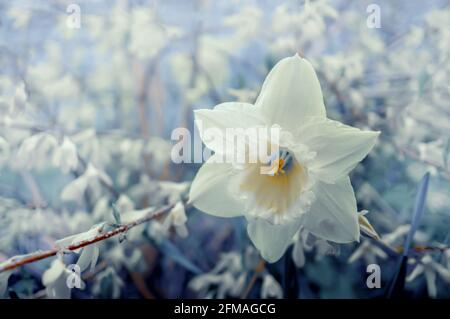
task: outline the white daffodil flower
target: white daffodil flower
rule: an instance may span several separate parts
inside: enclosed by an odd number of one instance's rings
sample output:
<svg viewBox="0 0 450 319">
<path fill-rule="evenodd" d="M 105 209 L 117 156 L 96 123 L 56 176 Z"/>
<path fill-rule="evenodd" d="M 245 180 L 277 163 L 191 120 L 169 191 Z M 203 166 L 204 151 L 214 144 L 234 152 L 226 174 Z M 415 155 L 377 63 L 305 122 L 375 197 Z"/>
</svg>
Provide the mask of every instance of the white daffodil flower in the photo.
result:
<svg viewBox="0 0 450 319">
<path fill-rule="evenodd" d="M 197 173 L 190 190 L 190 201 L 196 208 L 212 215 L 223 217 L 245 216 L 248 221 L 248 234 L 264 259 L 273 263 L 281 257 L 301 226 L 316 236 L 337 243 L 347 243 L 359 240 L 360 234 L 355 196 L 348 174 L 368 153 L 376 142 L 379 132 L 364 131 L 327 119 L 321 88 L 316 74 L 311 64 L 305 59 L 296 55 L 279 61 L 267 76 L 255 105 L 231 102 L 219 104 L 212 110 L 203 109 L 195 111 L 195 120 L 203 142 L 214 153 Z M 247 143 L 245 150 L 233 148 L 234 143 L 227 138 L 227 129 L 246 129 L 251 128 L 276 128 L 280 131 L 278 140 L 258 139 L 276 151 L 266 160 L 243 164 L 227 160 L 243 154 L 254 159 L 254 148 L 251 142 Z M 270 167 L 269 174 L 262 172 L 265 167 Z M 213 129 L 217 134 L 209 134 Z"/>
</svg>

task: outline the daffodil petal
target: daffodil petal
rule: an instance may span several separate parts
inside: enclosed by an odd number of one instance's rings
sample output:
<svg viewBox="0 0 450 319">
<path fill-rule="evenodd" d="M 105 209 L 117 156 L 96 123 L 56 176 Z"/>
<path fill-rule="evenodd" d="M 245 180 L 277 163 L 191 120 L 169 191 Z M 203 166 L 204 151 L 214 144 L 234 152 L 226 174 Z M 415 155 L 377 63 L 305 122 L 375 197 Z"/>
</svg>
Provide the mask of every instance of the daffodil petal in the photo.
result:
<svg viewBox="0 0 450 319">
<path fill-rule="evenodd" d="M 260 252 L 261 256 L 267 261 L 272 263 L 278 261 L 292 242 L 293 237 L 300 227 L 300 220 L 294 221 L 288 224 L 280 224 L 274 225 L 263 219 L 257 218 L 249 218 L 247 229 L 249 236 L 253 243 Z"/>
<path fill-rule="evenodd" d="M 305 258 L 305 254 L 303 245 L 301 239 L 298 239 L 294 244 L 294 246 L 292 252 L 292 258 L 295 264 L 298 268 L 302 268 L 305 264 L 306 259 Z"/>
<path fill-rule="evenodd" d="M 318 181 L 315 186 L 314 192 L 316 199 L 312 205 L 310 211 L 306 213 L 303 226 L 313 234 L 324 239 L 338 243 L 347 243 L 355 241 L 359 241 L 360 235 L 358 218 L 355 195 L 349 178 L 345 177 L 334 184 L 328 184 Z"/>
<path fill-rule="evenodd" d="M 189 197 L 189 202 L 193 204 L 196 208 L 204 212 L 215 216 L 224 217 L 233 217 L 242 215 L 244 211 L 244 206 L 242 202 L 233 196 L 229 190 L 229 182 L 234 173 L 232 165 L 225 163 L 213 163 L 216 159 L 216 155 L 214 155 L 200 168 L 191 185 Z"/>
<path fill-rule="evenodd" d="M 200 109 L 194 111 L 195 117 L 195 122 L 200 134 L 201 139 L 206 146 L 216 152 L 221 153 L 225 152 L 227 134 L 226 133 L 226 129 L 231 129 L 233 128 L 246 129 L 251 127 L 264 126 L 268 124 L 266 122 L 258 108 L 251 104 L 234 102 L 218 104 L 214 109 Z"/>
<path fill-rule="evenodd" d="M 309 61 L 297 55 L 286 58 L 277 63 L 267 76 L 262 87 L 261 92 L 256 102 L 256 106 L 260 106 L 262 111 L 270 121 L 270 124 L 277 124 L 289 131 L 294 131 L 299 125 L 304 120 L 308 117 L 315 116 L 325 117 L 326 114 L 321 87 L 316 74 L 312 66 Z"/>
<path fill-rule="evenodd" d="M 370 151 L 373 147 L 380 132 L 368 131 L 364 131 L 332 120 L 316 118 L 303 125 L 297 133 L 298 138 L 306 145 L 308 146 L 310 151 L 316 152 L 316 156 L 308 166 L 320 180 L 331 183 L 347 175 Z"/>
</svg>

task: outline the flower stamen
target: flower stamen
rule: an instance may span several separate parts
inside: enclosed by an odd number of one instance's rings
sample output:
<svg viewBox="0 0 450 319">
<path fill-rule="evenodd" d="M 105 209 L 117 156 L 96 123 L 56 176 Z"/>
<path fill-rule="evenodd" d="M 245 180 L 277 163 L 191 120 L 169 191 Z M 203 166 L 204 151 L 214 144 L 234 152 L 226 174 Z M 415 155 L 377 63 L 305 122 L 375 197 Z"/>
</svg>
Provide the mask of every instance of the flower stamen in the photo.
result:
<svg viewBox="0 0 450 319">
<path fill-rule="evenodd" d="M 269 163 L 270 165 L 270 171 L 272 172 L 271 176 L 276 176 L 280 175 L 285 174 L 291 169 L 293 162 L 293 158 L 289 151 L 285 150 L 280 150 L 277 155 L 276 152 L 272 157 Z"/>
</svg>

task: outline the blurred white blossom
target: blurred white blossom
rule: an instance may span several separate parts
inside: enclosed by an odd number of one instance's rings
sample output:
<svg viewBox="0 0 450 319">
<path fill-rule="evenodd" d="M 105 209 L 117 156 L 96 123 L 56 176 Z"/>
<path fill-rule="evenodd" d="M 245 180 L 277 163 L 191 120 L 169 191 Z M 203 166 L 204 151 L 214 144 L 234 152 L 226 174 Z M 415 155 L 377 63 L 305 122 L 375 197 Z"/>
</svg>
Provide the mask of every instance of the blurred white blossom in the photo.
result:
<svg viewBox="0 0 450 319">
<path fill-rule="evenodd" d="M 261 298 L 264 299 L 279 299 L 283 298 L 283 293 L 282 289 L 280 285 L 271 274 L 265 274 L 263 277 L 263 281 L 261 291 Z"/>
<path fill-rule="evenodd" d="M 185 210 L 184 204 L 179 201 L 169 213 L 165 219 L 162 226 L 167 232 L 170 227 L 174 227 L 175 230 L 178 236 L 185 238 L 188 236 L 188 230 L 186 226 L 187 218 Z"/>
<path fill-rule="evenodd" d="M 67 269 L 66 265 L 58 258 L 51 263 L 50 267 L 43 273 L 42 278 L 42 283 L 46 288 L 47 298 L 52 299 L 69 299 L 71 295 L 71 289 L 67 283 L 69 276 L 73 276 L 75 274 Z M 83 281 L 79 277 L 81 289 L 84 289 L 85 285 Z"/>
<path fill-rule="evenodd" d="M 418 278 L 420 275 L 424 275 L 426 281 L 427 289 L 428 293 L 431 298 L 437 298 L 437 288 L 436 281 L 437 277 L 441 278 L 445 283 L 450 284 L 450 270 L 444 267 L 440 264 L 435 261 L 430 255 L 424 255 L 416 264 L 412 272 L 406 277 L 407 282 L 411 282 Z"/>
<path fill-rule="evenodd" d="M 94 295 L 101 297 L 116 299 L 120 298 L 122 289 L 124 285 L 123 280 L 119 276 L 113 267 L 109 267 L 99 273 L 95 278 L 95 282 L 92 291 Z"/>
<path fill-rule="evenodd" d="M 223 253 L 220 258 L 218 263 L 210 272 L 194 277 L 188 284 L 189 288 L 195 292 L 200 297 L 216 298 L 221 299 L 228 297 L 239 297 L 243 291 L 245 287 L 246 278 L 247 276 L 242 264 L 242 260 L 240 255 L 232 252 L 233 253 Z"/>
<path fill-rule="evenodd" d="M 64 136 L 62 144 L 58 148 L 57 146 L 53 154 L 52 161 L 55 166 L 60 168 L 62 172 L 67 174 L 71 171 L 76 170 L 78 166 L 78 155 L 76 145 L 66 136 Z"/>
<path fill-rule="evenodd" d="M 18 169 L 32 169 L 30 168 L 42 169 L 48 165 L 48 158 L 51 157 L 58 143 L 55 137 L 47 133 L 39 133 L 32 135 L 24 140 L 17 151 L 14 163 L 13 165 Z"/>
<path fill-rule="evenodd" d="M 96 188 L 100 187 L 100 183 L 105 183 L 111 186 L 112 182 L 108 175 L 95 167 L 89 163 L 84 173 L 65 186 L 61 193 L 61 199 L 64 201 L 78 201 L 82 200 L 83 196 L 86 191 L 88 187 L 92 187 Z"/>
</svg>

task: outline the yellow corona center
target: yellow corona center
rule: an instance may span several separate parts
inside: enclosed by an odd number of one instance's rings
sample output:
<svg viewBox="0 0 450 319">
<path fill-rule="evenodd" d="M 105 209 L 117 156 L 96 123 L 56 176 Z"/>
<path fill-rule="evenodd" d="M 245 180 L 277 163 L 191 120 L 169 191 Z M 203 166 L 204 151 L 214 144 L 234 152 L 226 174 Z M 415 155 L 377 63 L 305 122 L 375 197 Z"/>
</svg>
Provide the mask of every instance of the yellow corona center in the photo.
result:
<svg viewBox="0 0 450 319">
<path fill-rule="evenodd" d="M 272 176 L 276 176 L 283 175 L 290 171 L 291 168 L 294 160 L 291 154 L 286 150 L 282 150 L 277 153 L 273 155 L 271 160 L 270 161 L 270 171 L 269 175 Z"/>
<path fill-rule="evenodd" d="M 267 167 L 265 163 L 248 164 L 247 169 L 245 169 L 239 184 L 239 192 L 251 196 L 261 209 L 269 210 L 276 214 L 282 214 L 287 211 L 297 202 L 302 191 L 306 183 L 308 178 L 306 169 L 291 155 L 287 152 L 282 151 L 278 158 L 274 158 Z M 260 173 L 263 171 L 270 171 L 270 173 Z"/>
<path fill-rule="evenodd" d="M 274 161 L 274 165 L 276 168 L 274 175 L 285 174 L 285 173 L 284 169 L 283 169 L 285 165 L 285 161 L 281 158 L 279 159 Z"/>
</svg>

